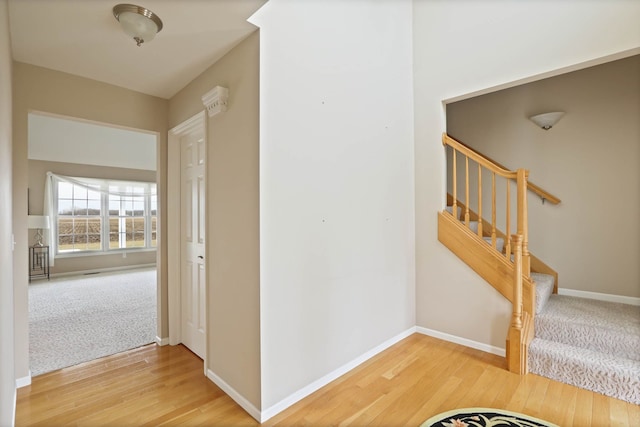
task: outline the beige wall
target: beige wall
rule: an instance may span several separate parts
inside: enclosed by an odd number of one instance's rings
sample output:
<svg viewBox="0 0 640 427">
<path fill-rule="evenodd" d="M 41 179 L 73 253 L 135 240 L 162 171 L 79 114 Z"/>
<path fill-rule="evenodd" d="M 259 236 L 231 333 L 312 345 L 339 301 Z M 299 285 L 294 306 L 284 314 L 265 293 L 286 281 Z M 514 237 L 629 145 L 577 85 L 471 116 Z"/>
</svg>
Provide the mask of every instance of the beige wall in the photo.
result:
<svg viewBox="0 0 640 427">
<path fill-rule="evenodd" d="M 100 166 L 35 160 L 28 160 L 28 167 L 29 209 L 31 215 L 41 215 L 43 211 L 44 189 L 45 180 L 47 172 L 51 172 L 61 175 L 70 176 L 150 182 L 156 182 L 156 172 L 154 171 Z M 129 250 L 125 259 L 121 253 L 66 257 L 56 258 L 55 264 L 51 269 L 51 274 L 70 273 L 78 271 L 89 271 L 103 269 L 152 264 L 156 263 L 156 251 L 143 251 Z M 30 231 L 28 238 L 31 244 L 33 239 L 33 231 Z"/>
<path fill-rule="evenodd" d="M 83 119 L 132 128 L 158 132 L 160 144 L 157 151 L 159 180 L 159 215 L 161 219 L 166 207 L 165 189 L 166 183 L 166 153 L 168 101 L 100 82 L 14 61 L 13 68 L 13 138 L 13 221 L 16 240 L 14 272 L 16 335 L 15 340 L 16 376 L 20 378 L 28 376 L 28 303 L 27 298 L 28 268 L 28 236 L 26 228 L 28 175 L 27 144 L 28 114 L 30 110 Z M 166 259 L 158 259 L 159 290 L 158 294 L 160 311 L 158 333 L 162 338 L 168 335 L 166 290 Z M 160 254 L 166 253 L 166 242 L 162 239 L 167 227 L 161 221 L 159 225 Z"/>
<path fill-rule="evenodd" d="M 6 0 L 0 0 L 0 373 L 0 426 L 9 426 L 14 424 L 15 385 L 13 344 L 14 340 L 13 276 L 12 229 L 12 113 L 12 85 L 11 52 L 9 34 L 7 4 Z"/>
<path fill-rule="evenodd" d="M 177 94 L 170 101 L 169 123 L 172 128 L 204 109 L 201 96 L 218 84 L 229 89 L 228 111 L 208 119 L 207 191 L 208 239 L 208 298 L 207 307 L 209 311 L 208 336 L 208 369 L 232 387 L 255 407 L 260 409 L 260 293 L 259 268 L 260 264 L 259 243 L 259 173 L 259 33 L 256 31 Z"/>
<path fill-rule="evenodd" d="M 530 250 L 558 271 L 560 287 L 564 288 L 634 297 L 640 297 L 640 225 L 635 219 L 640 209 L 640 55 L 447 105 L 447 131 L 453 136 L 511 169 L 522 167 L 530 170 L 530 180 L 563 200 L 559 205 L 544 204 L 533 194 L 529 192 Z M 567 113 L 552 130 L 544 131 L 527 119 L 530 115 L 557 110 Z M 490 205 L 484 203 L 485 213 Z"/>
</svg>

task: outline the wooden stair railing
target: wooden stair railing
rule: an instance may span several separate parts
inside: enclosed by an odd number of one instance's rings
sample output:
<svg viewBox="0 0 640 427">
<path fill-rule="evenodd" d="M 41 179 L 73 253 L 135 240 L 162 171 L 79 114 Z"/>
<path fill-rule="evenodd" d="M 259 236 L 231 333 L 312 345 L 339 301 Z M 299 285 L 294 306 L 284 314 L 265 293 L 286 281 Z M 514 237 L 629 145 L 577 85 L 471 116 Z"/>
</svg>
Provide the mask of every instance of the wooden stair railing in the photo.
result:
<svg viewBox="0 0 640 427">
<path fill-rule="evenodd" d="M 531 267 L 531 258 L 528 248 L 528 229 L 527 206 L 528 170 L 509 171 L 443 133 L 443 144 L 452 149 L 452 214 L 446 211 L 439 214 L 438 239 L 460 257 L 512 303 L 512 318 L 506 342 L 507 363 L 510 371 L 521 374 L 528 373 L 527 360 L 528 345 L 533 338 L 533 322 L 535 314 L 535 285 L 530 277 Z M 496 176 L 506 180 L 505 191 L 505 242 L 504 254 L 496 251 L 499 232 L 496 222 L 497 197 L 496 186 Z M 470 208 L 470 159 L 477 164 L 477 215 L 477 233 L 470 229 L 472 213 Z M 483 199 L 482 192 L 482 183 L 483 169 L 487 170 L 491 177 L 491 222 L 485 221 L 482 212 Z M 457 194 L 458 180 L 458 155 L 464 156 L 464 171 L 460 174 L 464 182 L 464 202 L 459 203 Z M 511 184 L 515 182 L 516 194 L 516 232 L 511 237 Z M 492 251 L 487 251 L 483 240 L 485 231 L 490 237 Z M 465 210 L 462 215 L 464 226 L 458 221 L 458 205 Z"/>
<path fill-rule="evenodd" d="M 543 273 L 554 277 L 554 286 L 553 293 L 558 294 L 558 273 L 551 267 L 535 256 L 533 253 L 529 252 L 531 267 L 531 272 Z M 483 229 L 486 230 L 492 229 L 490 224 L 485 218 L 480 218 L 476 212 L 470 209 L 470 217 L 471 221 L 480 221 L 483 225 Z M 498 227 L 495 231 L 497 238 L 501 238 L 506 242 L 508 241 L 509 237 L 504 234 Z M 447 206 L 451 206 L 453 203 L 452 195 L 448 192 L 447 197 Z M 456 204 L 464 211 L 464 205 L 459 199 Z M 502 255 L 506 256 L 507 250 L 505 249 Z"/>
<path fill-rule="evenodd" d="M 545 190 L 539 186 L 530 181 L 527 181 L 527 189 L 537 195 L 541 199 L 543 203 L 548 202 L 555 205 L 561 203 L 561 199 Z M 483 154 L 478 153 L 473 149 L 461 142 L 456 140 L 450 136 L 445 133 L 443 135 L 443 141 L 445 137 L 456 142 L 456 144 L 463 147 L 467 150 L 475 153 L 489 162 L 502 169 L 507 171 L 507 168 L 491 158 Z"/>
<path fill-rule="evenodd" d="M 511 182 L 515 182 L 517 194 L 516 234 L 523 236 L 522 248 L 523 252 L 522 258 L 524 266 L 523 273 L 528 277 L 530 273 L 530 256 L 528 248 L 527 189 L 528 170 L 520 169 L 516 171 L 509 171 L 497 165 L 468 147 L 444 133 L 443 138 L 443 145 L 452 147 L 452 211 L 457 212 L 458 203 L 457 190 L 458 173 L 457 168 L 457 152 L 464 156 L 465 165 L 464 178 L 465 198 L 464 203 L 465 209 L 463 213 L 465 225 L 469 226 L 470 220 L 470 209 L 469 160 L 476 162 L 478 175 L 477 185 L 478 205 L 478 217 L 482 219 L 482 168 L 487 169 L 491 175 L 491 245 L 496 248 L 497 229 L 496 224 L 496 206 L 497 202 L 496 183 L 496 176 L 506 179 L 506 197 L 505 201 L 506 215 L 506 237 L 511 235 Z M 506 250 L 504 255 L 510 259 L 511 253 L 511 244 L 510 239 L 505 239 Z M 477 236 L 483 238 L 483 222 L 479 220 Z"/>
</svg>

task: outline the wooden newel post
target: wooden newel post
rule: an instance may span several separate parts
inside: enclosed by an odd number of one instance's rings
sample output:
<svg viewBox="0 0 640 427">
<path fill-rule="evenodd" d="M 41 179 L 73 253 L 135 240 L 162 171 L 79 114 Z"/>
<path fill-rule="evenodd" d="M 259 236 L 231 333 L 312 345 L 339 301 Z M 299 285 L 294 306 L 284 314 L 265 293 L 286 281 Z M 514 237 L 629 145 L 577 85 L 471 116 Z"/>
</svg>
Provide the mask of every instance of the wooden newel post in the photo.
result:
<svg viewBox="0 0 640 427">
<path fill-rule="evenodd" d="M 509 369 L 512 373 L 522 374 L 526 373 L 526 352 L 524 347 L 523 314 L 522 289 L 523 282 L 522 275 L 522 271 L 523 261 L 522 257 L 523 235 L 517 234 L 512 236 L 512 245 L 514 252 L 514 266 L 512 308 L 512 317 L 507 340 L 507 361 Z"/>
<path fill-rule="evenodd" d="M 522 260 L 523 238 L 521 235 L 512 235 L 512 245 L 514 249 L 514 276 L 513 299 L 512 304 L 513 306 L 511 326 L 518 329 L 522 328 L 522 310 L 523 305 L 522 298 L 522 288 L 523 284 L 522 275 L 523 270 L 522 267 Z"/>
</svg>

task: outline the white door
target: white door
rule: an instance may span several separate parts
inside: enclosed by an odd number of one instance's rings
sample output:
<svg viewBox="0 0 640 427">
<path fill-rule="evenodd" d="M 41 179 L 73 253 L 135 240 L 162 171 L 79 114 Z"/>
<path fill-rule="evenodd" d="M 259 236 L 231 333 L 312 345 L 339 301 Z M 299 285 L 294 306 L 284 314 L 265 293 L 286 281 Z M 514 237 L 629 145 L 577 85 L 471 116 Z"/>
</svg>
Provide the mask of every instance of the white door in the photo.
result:
<svg viewBox="0 0 640 427">
<path fill-rule="evenodd" d="M 183 344 L 204 360 L 205 348 L 205 324 L 206 320 L 205 303 L 205 289 L 206 283 L 205 262 L 205 144 L 202 133 L 198 132 L 180 137 L 181 163 L 181 333 Z"/>
</svg>

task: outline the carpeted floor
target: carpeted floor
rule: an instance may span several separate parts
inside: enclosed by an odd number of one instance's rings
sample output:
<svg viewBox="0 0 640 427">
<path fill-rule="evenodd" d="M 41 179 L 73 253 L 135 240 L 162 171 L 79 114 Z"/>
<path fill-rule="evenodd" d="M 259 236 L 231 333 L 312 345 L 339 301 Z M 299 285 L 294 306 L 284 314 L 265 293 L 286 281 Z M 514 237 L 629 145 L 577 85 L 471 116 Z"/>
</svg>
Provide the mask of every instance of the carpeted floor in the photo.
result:
<svg viewBox="0 0 640 427">
<path fill-rule="evenodd" d="M 156 269 L 137 269 L 124 272 L 106 273 L 33 282 L 29 287 L 30 370 L 33 376 L 120 352 L 154 342 L 156 334 Z"/>
</svg>

